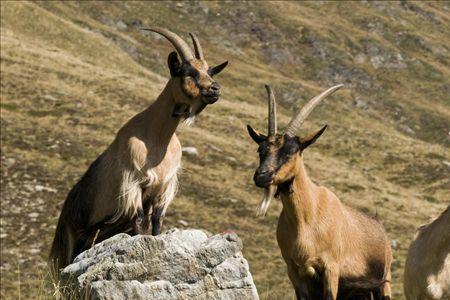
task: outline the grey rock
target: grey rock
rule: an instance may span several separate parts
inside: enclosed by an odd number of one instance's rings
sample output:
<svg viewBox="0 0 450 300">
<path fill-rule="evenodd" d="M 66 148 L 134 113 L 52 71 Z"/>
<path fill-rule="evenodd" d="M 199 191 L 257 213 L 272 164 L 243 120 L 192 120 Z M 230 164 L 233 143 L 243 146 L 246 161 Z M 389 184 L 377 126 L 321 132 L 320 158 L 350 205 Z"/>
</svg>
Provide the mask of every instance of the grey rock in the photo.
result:
<svg viewBox="0 0 450 300">
<path fill-rule="evenodd" d="M 85 299 L 215 299 L 259 299 L 247 262 L 242 254 L 242 242 L 235 233 L 224 233 L 208 237 L 206 233 L 200 230 L 180 230 L 176 229 L 155 237 L 140 235 L 132 237 L 126 234 L 119 234 L 98 244 L 76 257 L 73 263 L 65 268 L 60 275 L 67 292 L 85 297 Z"/>
<path fill-rule="evenodd" d="M 370 57 L 370 61 L 375 69 L 383 68 L 390 69 L 402 69 L 407 67 L 406 61 L 400 53 L 396 52 L 391 49 L 384 48 L 379 44 L 373 41 L 366 44 L 366 52 Z"/>
<path fill-rule="evenodd" d="M 126 23 L 121 20 L 120 20 L 116 23 L 116 27 L 120 30 L 124 30 L 128 28 L 126 27 L 128 27 Z"/>
</svg>

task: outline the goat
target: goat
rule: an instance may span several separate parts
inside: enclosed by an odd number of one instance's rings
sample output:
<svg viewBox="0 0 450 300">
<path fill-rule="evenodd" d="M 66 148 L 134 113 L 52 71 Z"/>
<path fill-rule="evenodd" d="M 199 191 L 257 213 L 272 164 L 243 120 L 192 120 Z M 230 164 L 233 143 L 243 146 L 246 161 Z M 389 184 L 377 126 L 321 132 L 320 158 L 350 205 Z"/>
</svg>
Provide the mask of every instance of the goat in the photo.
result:
<svg viewBox="0 0 450 300">
<path fill-rule="evenodd" d="M 260 162 L 254 176 L 256 186 L 266 189 L 257 211 L 257 215 L 265 215 L 272 198 L 280 198 L 283 208 L 279 218 L 277 230 L 277 241 L 286 264 L 289 278 L 295 289 L 297 299 L 369 299 L 373 295 L 378 298 L 390 299 L 390 267 L 392 259 L 390 244 L 382 225 L 376 221 L 344 205 L 329 189 L 317 185 L 308 177 L 303 160 L 303 151 L 320 137 L 326 129 L 326 125 L 315 133 L 304 138 L 297 137 L 296 133 L 309 114 L 323 99 L 343 86 L 338 84 L 312 99 L 296 113 L 282 134 L 277 133 L 276 104 L 272 89 L 267 85 L 269 108 L 268 136 L 253 129 L 249 124 L 247 128 L 250 136 L 259 146 L 258 150 Z"/>
<path fill-rule="evenodd" d="M 81 252 L 88 248 L 96 241 L 100 241 L 121 232 L 127 232 L 131 234 L 149 234 L 151 222 L 152 235 L 158 235 L 167 208 L 177 192 L 177 172 L 180 167 L 182 153 L 180 143 L 175 133 L 180 121 L 192 121 L 207 105 L 215 102 L 219 99 L 221 86 L 212 78 L 227 66 L 227 61 L 215 67 L 210 68 L 205 60 L 200 42 L 194 34 L 190 33 L 193 42 L 195 56 L 187 43 L 174 33 L 159 27 L 141 28 L 160 34 L 169 40 L 176 50 L 169 54 L 168 61 L 171 77 L 162 92 L 149 107 L 129 120 L 118 132 L 113 142 L 90 166 L 87 171 L 69 193 L 62 208 L 51 250 L 50 259 L 56 271 L 66 266 Z"/>
<path fill-rule="evenodd" d="M 404 277 L 404 292 L 407 300 L 427 300 L 450 299 L 450 204 L 445 211 L 437 218 L 429 224 L 420 226 L 416 235 L 410 246 L 405 264 Z"/>
</svg>

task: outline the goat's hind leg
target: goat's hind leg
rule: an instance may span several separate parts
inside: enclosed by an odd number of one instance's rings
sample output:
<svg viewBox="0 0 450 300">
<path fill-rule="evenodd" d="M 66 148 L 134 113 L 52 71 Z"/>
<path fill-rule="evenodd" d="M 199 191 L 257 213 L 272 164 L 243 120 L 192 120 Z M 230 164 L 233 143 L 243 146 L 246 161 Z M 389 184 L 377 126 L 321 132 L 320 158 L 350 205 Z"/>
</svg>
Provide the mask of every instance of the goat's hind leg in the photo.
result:
<svg viewBox="0 0 450 300">
<path fill-rule="evenodd" d="M 391 300 L 391 289 L 390 285 L 391 277 L 391 272 L 390 269 L 387 273 L 385 280 L 386 278 L 386 280 L 380 288 L 381 296 L 381 300 Z"/>
</svg>

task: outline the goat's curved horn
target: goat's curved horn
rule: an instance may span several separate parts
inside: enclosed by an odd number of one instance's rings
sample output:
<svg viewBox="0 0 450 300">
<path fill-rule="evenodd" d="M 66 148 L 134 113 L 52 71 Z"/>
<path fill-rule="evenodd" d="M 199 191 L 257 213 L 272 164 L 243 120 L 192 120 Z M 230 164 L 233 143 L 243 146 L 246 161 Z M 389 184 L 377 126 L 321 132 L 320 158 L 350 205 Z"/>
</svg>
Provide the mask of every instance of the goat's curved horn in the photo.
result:
<svg viewBox="0 0 450 300">
<path fill-rule="evenodd" d="M 187 43 L 176 34 L 166 29 L 159 27 L 154 26 L 146 28 L 141 28 L 141 30 L 143 30 L 155 32 L 160 34 L 165 37 L 170 41 L 177 51 L 183 60 L 186 61 L 192 60 L 194 57 L 192 53 L 192 51 Z"/>
<path fill-rule="evenodd" d="M 285 133 L 290 136 L 295 136 L 297 131 L 309 115 L 320 102 L 333 93 L 344 86 L 343 84 L 339 84 L 328 89 L 317 96 L 311 99 L 307 104 L 302 107 L 296 112 L 286 128 Z"/>
<path fill-rule="evenodd" d="M 199 59 L 204 59 L 203 51 L 200 43 L 197 37 L 194 33 L 189 33 L 190 36 L 192 40 L 194 46 L 195 54 L 196 58 Z"/>
<path fill-rule="evenodd" d="M 265 85 L 266 91 L 267 89 L 268 99 L 268 136 L 274 136 L 277 132 L 277 125 L 276 106 L 276 102 L 275 97 L 273 91 L 271 87 L 267 85 Z"/>
</svg>

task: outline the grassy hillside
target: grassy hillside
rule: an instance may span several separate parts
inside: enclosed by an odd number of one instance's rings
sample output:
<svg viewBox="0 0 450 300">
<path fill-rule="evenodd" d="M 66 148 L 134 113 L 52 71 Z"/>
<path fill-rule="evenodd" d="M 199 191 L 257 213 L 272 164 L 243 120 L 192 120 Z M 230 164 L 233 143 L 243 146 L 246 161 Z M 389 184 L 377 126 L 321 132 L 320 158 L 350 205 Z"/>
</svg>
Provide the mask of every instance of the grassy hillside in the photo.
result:
<svg viewBox="0 0 450 300">
<path fill-rule="evenodd" d="M 264 219 L 254 217 L 256 205 L 263 193 L 253 185 L 252 175 L 257 165 L 256 148 L 244 129 L 248 122 L 262 130 L 266 128 L 266 98 L 263 83 L 269 83 L 274 87 L 279 103 L 280 127 L 287 123 L 294 108 L 325 88 L 336 83 L 345 83 L 346 87 L 317 109 L 306 124 L 303 135 L 326 123 L 330 126 L 317 144 L 305 153 L 305 161 L 314 180 L 332 189 L 342 201 L 382 220 L 394 245 L 393 282 L 394 299 L 402 299 L 402 271 L 407 248 L 416 228 L 444 209 L 450 203 L 450 4 L 443 2 L 420 3 L 344 2 L 250 2 L 246 3 L 224 2 L 110 2 L 68 3 L 46 2 L 13 2 L 1 1 L 1 299 L 52 297 L 42 288 L 46 270 L 46 260 L 59 212 L 66 194 L 86 168 L 112 140 L 117 130 L 128 119 L 151 103 L 162 89 L 169 75 L 165 60 L 171 48 L 167 41 L 153 34 L 139 32 L 136 27 L 153 24 L 166 27 L 187 38 L 187 31 L 196 32 L 202 41 L 208 62 L 213 65 L 229 59 L 231 65 L 217 78 L 223 87 L 223 99 L 205 110 L 193 126 L 178 130 L 182 145 L 198 147 L 198 157 L 184 157 L 180 192 L 169 209 L 164 228 L 182 226 L 179 221 L 214 232 L 235 230 L 244 241 L 244 251 L 262 299 L 292 299 L 293 294 L 275 238 L 275 231 L 281 203 L 273 203 Z"/>
</svg>

